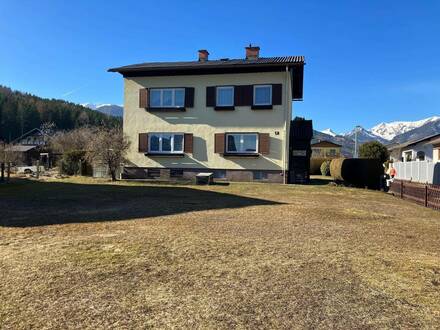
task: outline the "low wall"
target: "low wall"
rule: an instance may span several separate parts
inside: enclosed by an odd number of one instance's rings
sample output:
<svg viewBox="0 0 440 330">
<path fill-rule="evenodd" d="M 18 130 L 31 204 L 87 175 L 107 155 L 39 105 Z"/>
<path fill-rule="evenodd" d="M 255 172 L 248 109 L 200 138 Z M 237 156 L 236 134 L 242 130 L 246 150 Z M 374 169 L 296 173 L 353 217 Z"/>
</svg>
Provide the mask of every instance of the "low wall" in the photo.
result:
<svg viewBox="0 0 440 330">
<path fill-rule="evenodd" d="M 396 179 L 422 183 L 435 184 L 440 185 L 440 163 L 435 163 L 428 161 L 413 161 L 409 162 L 397 162 L 393 164 L 393 165 L 397 172 Z"/>
</svg>

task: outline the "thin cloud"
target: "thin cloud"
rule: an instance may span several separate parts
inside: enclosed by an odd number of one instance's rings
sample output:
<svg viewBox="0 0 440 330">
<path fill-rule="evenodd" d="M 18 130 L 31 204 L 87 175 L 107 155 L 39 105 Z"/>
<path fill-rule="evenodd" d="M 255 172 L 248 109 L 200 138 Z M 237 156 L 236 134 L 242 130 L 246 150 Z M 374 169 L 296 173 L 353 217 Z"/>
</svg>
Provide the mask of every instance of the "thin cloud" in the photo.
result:
<svg viewBox="0 0 440 330">
<path fill-rule="evenodd" d="M 69 91 L 61 95 L 61 97 L 66 97 L 71 95 L 88 86 L 90 84 L 85 84 L 87 85 L 84 85 L 75 89 Z"/>
</svg>

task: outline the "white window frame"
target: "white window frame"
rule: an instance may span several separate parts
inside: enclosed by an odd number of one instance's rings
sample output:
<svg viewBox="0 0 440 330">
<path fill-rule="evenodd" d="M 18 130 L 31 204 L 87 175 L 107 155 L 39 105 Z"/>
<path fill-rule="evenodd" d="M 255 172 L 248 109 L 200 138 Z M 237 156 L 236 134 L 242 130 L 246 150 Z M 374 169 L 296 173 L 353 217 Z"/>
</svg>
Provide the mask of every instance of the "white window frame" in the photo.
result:
<svg viewBox="0 0 440 330">
<path fill-rule="evenodd" d="M 257 106 L 264 105 L 272 105 L 272 85 L 254 85 L 253 88 L 253 105 Z M 256 103 L 256 90 L 259 88 L 268 88 L 266 87 L 270 88 L 270 92 L 269 101 L 268 103 Z"/>
<path fill-rule="evenodd" d="M 184 153 L 184 144 L 185 142 L 184 133 L 163 132 L 159 132 L 155 133 L 149 133 L 148 136 L 148 151 L 149 153 L 160 154 L 180 154 Z M 162 139 L 164 135 L 171 135 L 171 151 L 163 151 L 162 148 Z M 159 150 L 157 151 L 152 151 L 151 148 L 151 138 L 154 136 L 159 136 Z M 174 137 L 178 135 L 182 136 L 182 149 L 180 150 L 174 150 Z"/>
<path fill-rule="evenodd" d="M 225 107 L 230 106 L 234 106 L 234 101 L 235 91 L 234 86 L 219 86 L 217 87 L 216 88 L 216 106 L 223 107 L 223 106 Z M 218 91 L 221 90 L 226 90 L 228 89 L 232 89 L 232 99 L 230 104 L 220 104 L 219 101 L 219 95 Z"/>
<path fill-rule="evenodd" d="M 258 154 L 259 146 L 259 137 L 258 133 L 226 133 L 226 142 L 225 140 L 226 147 L 225 145 L 226 153 L 229 154 Z M 231 136 L 235 136 L 238 135 L 240 136 L 240 146 L 244 145 L 243 144 L 243 137 L 244 135 L 248 135 L 255 136 L 256 138 L 256 148 L 255 152 L 251 151 L 241 151 L 239 150 L 235 151 L 231 151 L 227 148 L 229 147 L 228 141 L 228 137 Z"/>
<path fill-rule="evenodd" d="M 185 107 L 185 88 L 151 88 L 150 91 L 150 95 L 149 106 L 153 108 L 181 108 Z M 159 91 L 160 93 L 160 105 L 152 105 L 151 102 L 151 92 L 154 91 Z M 163 102 L 163 95 L 164 91 L 171 91 L 172 93 L 172 105 L 164 105 Z M 176 105 L 175 101 L 176 101 L 175 97 L 176 91 L 183 91 L 183 104 L 181 105 Z"/>
</svg>

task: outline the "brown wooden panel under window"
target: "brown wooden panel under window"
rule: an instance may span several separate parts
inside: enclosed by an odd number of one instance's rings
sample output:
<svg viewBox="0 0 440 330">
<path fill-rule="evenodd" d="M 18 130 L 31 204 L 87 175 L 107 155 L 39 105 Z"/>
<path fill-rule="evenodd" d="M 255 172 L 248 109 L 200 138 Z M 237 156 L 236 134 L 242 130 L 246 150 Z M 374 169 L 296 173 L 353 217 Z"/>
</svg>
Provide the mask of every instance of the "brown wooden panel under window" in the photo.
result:
<svg viewBox="0 0 440 330">
<path fill-rule="evenodd" d="M 262 154 L 269 154 L 270 146 L 270 135 L 267 133 L 259 133 L 258 138 L 259 136 L 259 153 Z"/>
<path fill-rule="evenodd" d="M 189 133 L 188 134 L 184 134 L 184 152 L 187 153 L 193 153 L 193 134 Z"/>
<path fill-rule="evenodd" d="M 251 106 L 253 103 L 253 85 L 242 85 L 238 86 L 235 86 L 234 91 L 234 105 L 237 106 Z"/>
<path fill-rule="evenodd" d="M 216 105 L 216 87 L 211 86 L 206 88 L 206 106 L 209 107 L 215 107 Z"/>
<path fill-rule="evenodd" d="M 148 152 L 148 133 L 139 133 L 139 139 L 138 146 L 139 152 Z"/>
<path fill-rule="evenodd" d="M 225 152 L 225 133 L 215 133 L 215 142 L 214 151 L 215 153 L 224 154 Z"/>
<path fill-rule="evenodd" d="M 275 105 L 281 105 L 282 103 L 282 84 L 273 84 L 272 87 L 272 104 Z"/>
<path fill-rule="evenodd" d="M 139 107 L 142 108 L 147 108 L 149 104 L 148 103 L 148 99 L 149 93 L 147 88 L 144 88 L 139 90 Z"/>
<path fill-rule="evenodd" d="M 192 87 L 189 87 L 185 88 L 185 107 L 194 107 L 194 88 Z"/>
</svg>

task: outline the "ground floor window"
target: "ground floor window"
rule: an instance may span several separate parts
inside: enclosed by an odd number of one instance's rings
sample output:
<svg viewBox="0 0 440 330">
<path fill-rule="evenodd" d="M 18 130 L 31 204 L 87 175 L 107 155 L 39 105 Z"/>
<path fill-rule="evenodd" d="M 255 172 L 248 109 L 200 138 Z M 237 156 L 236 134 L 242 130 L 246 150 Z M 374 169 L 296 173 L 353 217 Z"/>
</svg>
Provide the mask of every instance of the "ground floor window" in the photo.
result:
<svg viewBox="0 0 440 330">
<path fill-rule="evenodd" d="M 183 153 L 184 134 L 180 133 L 150 133 L 149 136 L 149 152 L 156 153 Z"/>
<path fill-rule="evenodd" d="M 245 133 L 243 134 L 236 133 L 232 134 L 227 134 L 226 136 L 227 144 L 227 148 L 226 153 L 248 153 L 250 154 L 257 153 L 258 134 L 254 133 Z"/>
</svg>

